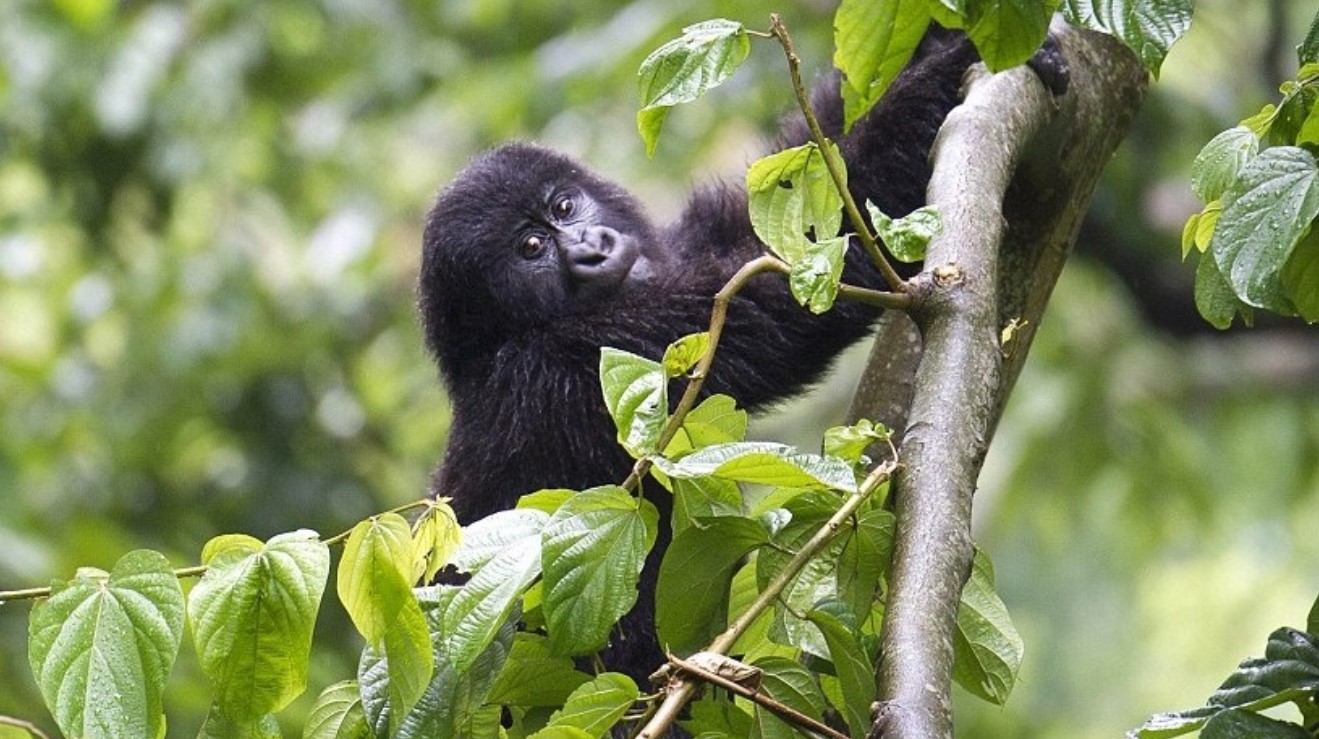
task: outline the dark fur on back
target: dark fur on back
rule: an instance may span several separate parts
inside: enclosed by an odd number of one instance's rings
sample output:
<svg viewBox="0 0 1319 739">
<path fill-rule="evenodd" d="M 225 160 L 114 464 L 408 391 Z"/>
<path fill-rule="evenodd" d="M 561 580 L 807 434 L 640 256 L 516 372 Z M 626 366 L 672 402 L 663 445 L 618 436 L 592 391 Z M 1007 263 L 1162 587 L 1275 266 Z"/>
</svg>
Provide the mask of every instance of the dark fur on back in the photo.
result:
<svg viewBox="0 0 1319 739">
<path fill-rule="evenodd" d="M 439 361 L 455 412 L 448 449 L 434 479 L 431 493 L 450 497 L 463 523 L 512 507 L 520 496 L 549 486 L 580 489 L 624 480 L 633 462 L 618 445 L 601 396 L 598 373 L 600 347 L 611 346 L 656 359 L 677 337 L 707 329 L 714 294 L 739 266 L 764 252 L 750 226 L 743 188 L 714 183 L 695 192 L 675 223 L 652 229 L 639 204 L 622 189 L 562 155 L 527 144 L 513 144 L 478 157 L 439 197 L 427 221 L 418 299 L 427 342 Z M 856 199 L 873 201 L 891 215 L 900 216 L 921 205 L 929 175 L 928 152 L 937 128 L 957 101 L 963 71 L 976 59 L 971 46 L 961 37 L 933 33 L 914 62 L 875 109 L 843 137 L 837 81 L 819 86 L 814 99 L 829 134 L 840 142 Z M 824 316 L 812 316 L 794 302 L 780 276 L 757 277 L 731 304 L 719 354 L 705 392 L 730 394 L 752 410 L 793 395 L 818 380 L 841 351 L 868 333 L 877 310 L 842 301 Z M 674 257 L 658 278 L 628 284 L 605 299 L 578 300 L 551 275 L 536 275 L 534 286 L 513 264 L 509 243 L 508 224 L 528 209 L 543 208 L 555 186 L 581 187 L 606 207 L 610 226 Z M 604 655 L 606 665 L 642 680 L 664 660 L 654 635 L 653 600 L 658 559 L 668 542 L 671 494 L 647 489 L 663 515 L 660 538 L 643 574 L 640 599 Z M 880 288 L 878 271 L 856 248 L 849 255 L 844 280 Z M 808 140 L 801 118 L 785 123 L 778 144 L 792 147 Z"/>
</svg>

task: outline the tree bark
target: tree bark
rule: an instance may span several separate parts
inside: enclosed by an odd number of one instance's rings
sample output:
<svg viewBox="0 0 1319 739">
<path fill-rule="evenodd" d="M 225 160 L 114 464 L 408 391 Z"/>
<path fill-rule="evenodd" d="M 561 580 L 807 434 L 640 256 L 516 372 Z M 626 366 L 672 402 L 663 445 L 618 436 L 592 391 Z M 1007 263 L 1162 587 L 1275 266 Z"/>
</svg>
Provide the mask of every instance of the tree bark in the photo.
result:
<svg viewBox="0 0 1319 739">
<path fill-rule="evenodd" d="M 912 376 L 870 378 L 870 387 L 911 387 L 911 401 L 899 452 L 900 465 L 892 493 L 897 525 L 879 668 L 880 707 L 870 736 L 898 739 L 952 736 L 951 692 L 954 636 L 959 598 L 974 556 L 970 530 L 972 496 L 989 441 L 1029 349 L 1044 308 L 1071 247 L 1102 168 L 1126 132 L 1143 97 L 1147 76 L 1133 54 L 1113 38 L 1056 24 L 1054 31 L 1072 71 L 1069 92 L 1056 100 L 1026 66 L 996 75 L 979 74 L 969 83 L 964 103 L 951 113 L 935 143 L 929 201 L 941 209 L 945 231 L 930 244 L 923 273 L 915 279 L 921 308 L 913 314 L 924 348 Z M 895 418 L 893 390 L 878 395 L 880 407 L 860 395 L 853 410 L 863 415 Z M 883 372 L 886 357 L 908 351 L 910 337 L 894 331 L 904 345 L 897 353 L 878 348 L 866 373 Z M 1007 347 L 1000 345 L 1001 332 L 1010 322 L 1017 327 Z"/>
</svg>

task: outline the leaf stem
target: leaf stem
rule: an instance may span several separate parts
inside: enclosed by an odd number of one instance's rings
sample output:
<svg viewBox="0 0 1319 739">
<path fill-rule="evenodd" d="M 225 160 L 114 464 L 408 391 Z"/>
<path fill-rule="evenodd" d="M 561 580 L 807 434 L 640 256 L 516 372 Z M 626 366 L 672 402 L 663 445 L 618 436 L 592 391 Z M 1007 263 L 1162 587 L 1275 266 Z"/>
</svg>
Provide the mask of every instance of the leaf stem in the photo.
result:
<svg viewBox="0 0 1319 739">
<path fill-rule="evenodd" d="M 857 492 L 849 496 L 838 510 L 801 548 L 798 552 L 767 585 L 752 604 L 703 650 L 725 655 L 759 616 L 771 606 L 811 559 L 824 549 L 843 528 L 847 521 L 880 485 L 887 481 L 895 468 L 895 463 L 889 462 L 876 467 L 867 477 Z M 649 722 L 638 734 L 638 739 L 655 739 L 663 735 L 677 718 L 678 714 L 694 695 L 696 682 L 675 675 L 669 682 L 665 699 Z"/>
<path fill-rule="evenodd" d="M 795 94 L 808 126 L 843 202 L 844 210 L 856 231 L 856 235 L 881 272 L 890 289 L 896 293 L 905 293 L 907 289 L 905 282 L 886 257 L 864 219 L 846 184 L 844 163 L 833 152 L 814 112 L 800 72 L 800 59 L 797 55 L 790 35 L 779 14 L 771 14 L 771 24 L 770 35 L 777 39 L 784 50 Z"/>
<path fill-rule="evenodd" d="M 27 732 L 31 735 L 40 739 L 49 739 L 49 735 L 44 732 L 35 724 L 29 721 L 5 715 L 0 715 L 0 726 L 11 726 Z"/>
</svg>

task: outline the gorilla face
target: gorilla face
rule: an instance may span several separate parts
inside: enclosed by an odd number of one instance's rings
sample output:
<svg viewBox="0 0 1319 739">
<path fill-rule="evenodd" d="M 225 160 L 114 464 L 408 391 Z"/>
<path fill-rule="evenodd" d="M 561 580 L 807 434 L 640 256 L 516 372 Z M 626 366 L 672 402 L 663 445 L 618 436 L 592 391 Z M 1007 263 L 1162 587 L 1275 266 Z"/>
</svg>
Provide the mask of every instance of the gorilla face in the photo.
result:
<svg viewBox="0 0 1319 739">
<path fill-rule="evenodd" d="M 484 334 L 505 335 L 511 331 L 599 307 L 631 286 L 658 277 L 669 260 L 656 241 L 654 229 L 635 200 L 626 191 L 559 153 L 519 142 L 495 149 L 474 160 L 436 200 L 426 223 L 419 298 L 431 348 L 441 353 L 445 344 Z"/>
</svg>

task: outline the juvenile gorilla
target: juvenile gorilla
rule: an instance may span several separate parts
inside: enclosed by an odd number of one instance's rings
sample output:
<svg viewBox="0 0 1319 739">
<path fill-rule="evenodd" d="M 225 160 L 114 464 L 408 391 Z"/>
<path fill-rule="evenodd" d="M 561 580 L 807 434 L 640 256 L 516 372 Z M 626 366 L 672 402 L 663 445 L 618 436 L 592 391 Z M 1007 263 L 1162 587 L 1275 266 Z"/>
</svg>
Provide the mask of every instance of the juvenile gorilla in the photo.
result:
<svg viewBox="0 0 1319 739">
<path fill-rule="evenodd" d="M 544 488 L 582 488 L 623 481 L 633 462 L 618 444 L 602 399 L 598 375 L 600 348 L 607 345 L 655 359 L 678 337 L 707 329 L 714 294 L 741 265 L 765 252 L 752 230 L 742 187 L 717 184 L 695 192 L 676 222 L 656 229 L 630 193 L 565 156 L 531 144 L 514 143 L 478 156 L 440 195 L 426 219 L 418 305 L 427 343 L 437 360 L 455 411 L 447 450 L 430 492 L 449 497 L 464 524 L 514 505 L 520 496 Z M 933 32 L 878 105 L 844 137 L 837 80 L 816 89 L 814 105 L 828 136 L 840 144 L 856 202 L 873 201 L 889 215 L 902 216 L 921 205 L 930 173 L 927 156 L 938 127 L 956 102 L 963 73 L 978 57 L 963 36 Z M 868 333 L 878 310 L 841 301 L 826 315 L 812 316 L 793 301 L 781 276 L 757 277 L 731 304 L 720 350 L 704 392 L 729 394 L 753 411 L 790 396 L 817 380 L 841 351 Z M 653 486 L 646 493 L 661 511 L 661 533 L 643 574 L 639 600 L 604 653 L 604 664 L 641 680 L 664 661 L 653 625 L 655 579 L 659 558 L 669 541 L 670 494 Z M 866 256 L 852 249 L 843 280 L 881 288 L 882 278 Z M 810 137 L 800 116 L 784 124 L 779 148 L 801 145 Z"/>
</svg>

